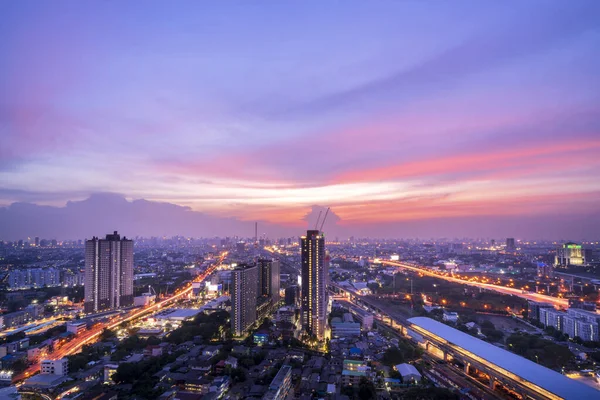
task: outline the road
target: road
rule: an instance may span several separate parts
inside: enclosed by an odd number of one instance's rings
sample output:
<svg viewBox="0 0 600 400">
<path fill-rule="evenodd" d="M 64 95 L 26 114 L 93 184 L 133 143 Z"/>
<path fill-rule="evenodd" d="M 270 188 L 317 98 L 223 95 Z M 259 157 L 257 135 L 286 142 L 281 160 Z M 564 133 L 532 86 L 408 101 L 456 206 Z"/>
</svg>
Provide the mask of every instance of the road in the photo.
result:
<svg viewBox="0 0 600 400">
<path fill-rule="evenodd" d="M 55 360 L 78 353 L 84 345 L 96 342 L 104 329 L 114 329 L 124 322 L 140 318 L 150 313 L 165 307 L 181 299 L 190 293 L 193 284 L 189 283 L 182 288 L 176 290 L 172 296 L 168 298 L 147 306 L 129 311 L 129 312 L 116 316 L 104 323 L 95 324 L 92 329 L 84 332 L 72 340 L 67 342 L 48 356 L 46 359 L 50 359 Z M 194 282 L 202 282 L 215 271 L 215 270 L 222 263 L 227 254 L 225 251 L 205 272 L 194 279 Z M 13 378 L 13 383 L 16 383 L 33 375 L 39 372 L 41 363 L 39 362 L 30 366 L 20 374 Z"/>
<path fill-rule="evenodd" d="M 393 266 L 414 271 L 429 276 L 460 284 L 482 288 L 504 294 L 517 296 L 529 300 L 550 303 L 557 307 L 568 307 L 568 300 L 566 299 L 530 292 L 523 293 L 523 291 L 519 289 L 506 287 L 490 284 L 478 282 L 468 281 L 450 276 L 436 273 L 425 268 L 419 267 L 413 265 L 400 262 L 383 260 L 378 260 L 381 264 Z"/>
</svg>

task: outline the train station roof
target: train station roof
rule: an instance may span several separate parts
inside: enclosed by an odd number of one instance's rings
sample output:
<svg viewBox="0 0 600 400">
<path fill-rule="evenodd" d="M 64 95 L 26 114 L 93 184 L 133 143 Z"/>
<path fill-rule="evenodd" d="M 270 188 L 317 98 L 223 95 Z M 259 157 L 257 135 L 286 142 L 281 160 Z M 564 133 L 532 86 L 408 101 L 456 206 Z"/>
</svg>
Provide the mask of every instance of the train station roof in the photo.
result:
<svg viewBox="0 0 600 400">
<path fill-rule="evenodd" d="M 423 329 L 472 354 L 519 377 L 563 398 L 571 400 L 600 398 L 600 392 L 592 387 L 567 377 L 555 371 L 542 366 L 534 362 L 465 333 L 449 326 L 427 317 L 414 317 L 407 320 L 412 324 Z"/>
</svg>

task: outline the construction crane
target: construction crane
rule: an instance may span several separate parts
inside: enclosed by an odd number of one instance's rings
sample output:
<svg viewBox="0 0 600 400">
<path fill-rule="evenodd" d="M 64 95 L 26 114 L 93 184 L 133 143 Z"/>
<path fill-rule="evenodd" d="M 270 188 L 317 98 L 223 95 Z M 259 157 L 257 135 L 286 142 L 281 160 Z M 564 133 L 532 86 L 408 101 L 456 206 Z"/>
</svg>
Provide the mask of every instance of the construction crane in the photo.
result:
<svg viewBox="0 0 600 400">
<path fill-rule="evenodd" d="M 318 218 L 315 224 L 315 230 L 317 230 L 320 218 L 321 218 L 322 210 L 320 211 L 319 212 Z"/>
<path fill-rule="evenodd" d="M 330 208 L 328 207 L 327 209 L 324 217 L 320 227 L 319 230 L 320 231 L 322 231 L 323 227 L 329 212 Z"/>
</svg>

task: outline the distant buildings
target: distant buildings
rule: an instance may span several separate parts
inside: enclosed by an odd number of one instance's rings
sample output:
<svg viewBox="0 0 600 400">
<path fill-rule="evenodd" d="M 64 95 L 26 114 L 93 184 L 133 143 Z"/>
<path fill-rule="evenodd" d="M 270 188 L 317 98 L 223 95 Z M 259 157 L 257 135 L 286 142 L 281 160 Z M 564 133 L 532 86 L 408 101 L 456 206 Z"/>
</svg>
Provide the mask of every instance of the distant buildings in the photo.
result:
<svg viewBox="0 0 600 400">
<path fill-rule="evenodd" d="M 304 330 L 308 333 L 316 336 L 320 341 L 324 338 L 326 319 L 326 274 L 324 262 L 325 254 L 325 242 L 323 234 L 317 230 L 308 230 L 306 235 L 301 238 L 302 286 L 301 291 L 302 323 Z"/>
<path fill-rule="evenodd" d="M 578 337 L 585 341 L 596 341 L 600 340 L 600 332 L 599 328 L 600 322 L 600 315 L 595 312 L 574 308 L 569 308 L 566 312 L 554 309 L 550 304 L 530 302 L 529 307 L 529 315 L 531 319 L 536 319 L 545 326 L 552 326 L 557 330 L 568 335 L 571 338 Z"/>
<path fill-rule="evenodd" d="M 256 308 L 257 302 L 258 289 L 259 269 L 257 265 L 242 265 L 232 271 L 232 282 L 230 291 L 232 308 L 231 325 L 234 336 L 241 336 L 256 320 L 257 312 Z"/>
<path fill-rule="evenodd" d="M 59 286 L 61 285 L 60 272 L 57 268 L 32 268 L 30 269 L 19 269 L 13 270 L 9 273 L 8 280 L 9 287 L 13 290 L 20 289 L 37 288 Z"/>
<path fill-rule="evenodd" d="M 553 278 L 554 276 L 554 267 L 545 263 L 541 262 L 537 262 L 537 276 L 543 278 Z"/>
<path fill-rule="evenodd" d="M 561 268 L 566 268 L 572 265 L 583 265 L 586 263 L 585 256 L 585 251 L 583 250 L 581 245 L 572 242 L 568 242 L 558 247 L 557 247 L 554 266 Z"/>
<path fill-rule="evenodd" d="M 11 313 L 5 314 L 0 316 L 0 329 L 15 327 L 21 325 L 25 323 L 42 317 L 44 312 L 44 306 L 37 304 L 33 304 L 26 307 L 25 309 Z"/>
<path fill-rule="evenodd" d="M 516 248 L 515 243 L 515 239 L 513 238 L 507 238 L 506 241 L 506 249 L 509 251 L 514 251 Z"/>
<path fill-rule="evenodd" d="M 85 299 L 84 308 L 86 312 L 97 312 L 102 310 L 126 307 L 133 304 L 133 241 L 122 237 L 116 231 L 112 234 L 108 234 L 105 239 L 99 239 L 95 237 L 85 242 Z"/>
</svg>

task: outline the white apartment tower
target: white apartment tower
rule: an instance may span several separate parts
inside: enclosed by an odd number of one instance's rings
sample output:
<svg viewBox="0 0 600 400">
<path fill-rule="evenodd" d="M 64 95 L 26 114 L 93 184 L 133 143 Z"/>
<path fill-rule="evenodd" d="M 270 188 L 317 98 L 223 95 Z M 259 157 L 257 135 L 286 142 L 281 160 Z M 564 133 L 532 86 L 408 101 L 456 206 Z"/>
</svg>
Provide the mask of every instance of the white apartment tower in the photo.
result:
<svg viewBox="0 0 600 400">
<path fill-rule="evenodd" d="M 112 234 L 108 234 L 104 240 L 94 237 L 90 240 L 86 240 L 85 251 L 85 300 L 84 307 L 86 312 L 97 312 L 102 310 L 122 308 L 133 304 L 133 241 L 121 236 L 116 231 Z"/>
</svg>

